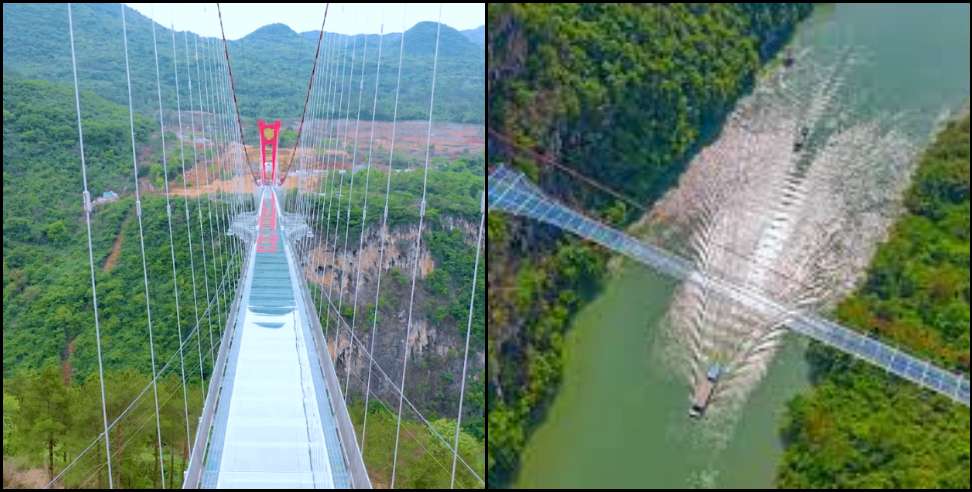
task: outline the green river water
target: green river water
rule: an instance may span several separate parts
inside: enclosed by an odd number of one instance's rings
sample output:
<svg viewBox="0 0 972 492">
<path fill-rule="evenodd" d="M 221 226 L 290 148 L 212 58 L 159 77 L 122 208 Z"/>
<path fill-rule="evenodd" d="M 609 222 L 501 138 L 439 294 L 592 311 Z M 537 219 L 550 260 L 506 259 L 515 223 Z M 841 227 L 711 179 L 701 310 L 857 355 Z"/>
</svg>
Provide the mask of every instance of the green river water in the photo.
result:
<svg viewBox="0 0 972 492">
<path fill-rule="evenodd" d="M 807 368 L 803 355 L 808 341 L 790 335 L 765 378 L 750 397 L 736 425 L 723 431 L 729 436 L 725 446 L 712 446 L 686 414 L 691 388 L 652 353 L 660 342 L 656 336 L 674 290 L 675 284 L 628 260 L 607 281 L 601 294 L 578 314 L 567 337 L 565 371 L 562 387 L 541 427 L 533 434 L 524 454 L 516 487 L 727 488 L 772 488 L 782 449 L 778 434 L 787 401 L 808 387 Z M 821 6 L 800 27 L 792 44 L 795 52 L 809 51 L 812 56 L 825 57 L 849 45 L 865 59 L 846 74 L 847 103 L 856 114 L 876 115 L 891 111 L 903 115 L 900 125 L 921 145 L 925 145 L 941 116 L 968 101 L 970 70 L 969 5 L 831 5 Z"/>
</svg>

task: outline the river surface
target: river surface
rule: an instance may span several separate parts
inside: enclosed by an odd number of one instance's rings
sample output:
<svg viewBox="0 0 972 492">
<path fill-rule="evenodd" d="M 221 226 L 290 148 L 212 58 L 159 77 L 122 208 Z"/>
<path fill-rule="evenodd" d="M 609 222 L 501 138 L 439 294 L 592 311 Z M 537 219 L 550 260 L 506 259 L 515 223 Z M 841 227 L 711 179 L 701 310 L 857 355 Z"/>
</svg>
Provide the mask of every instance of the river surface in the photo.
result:
<svg viewBox="0 0 972 492">
<path fill-rule="evenodd" d="M 715 445 L 708 431 L 686 418 L 690 384 L 661 357 L 670 341 L 659 335 L 677 285 L 632 262 L 626 260 L 614 271 L 600 295 L 577 315 L 566 340 L 563 385 L 544 422 L 532 436 L 523 457 L 517 487 L 740 488 L 772 488 L 782 449 L 778 434 L 788 400 L 808 387 L 808 368 L 803 356 L 808 342 L 790 334 L 769 366 L 768 373 L 750 394 L 730 428 L 720 430 L 724 438 Z M 843 90 L 835 98 L 842 123 L 880 119 L 905 135 L 917 150 L 927 144 L 943 117 L 968 101 L 970 69 L 969 5 L 822 5 L 800 26 L 791 47 L 799 63 L 813 63 L 825 67 L 850 57 L 855 61 L 843 67 Z"/>
</svg>

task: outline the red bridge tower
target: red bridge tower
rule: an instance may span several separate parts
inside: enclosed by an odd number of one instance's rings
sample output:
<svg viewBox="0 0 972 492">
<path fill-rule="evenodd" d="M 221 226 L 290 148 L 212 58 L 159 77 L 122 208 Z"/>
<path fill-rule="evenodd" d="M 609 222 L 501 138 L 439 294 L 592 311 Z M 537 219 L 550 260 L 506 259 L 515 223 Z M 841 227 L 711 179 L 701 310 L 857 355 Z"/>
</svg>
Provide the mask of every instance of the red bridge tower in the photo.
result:
<svg viewBox="0 0 972 492">
<path fill-rule="evenodd" d="M 281 120 L 278 119 L 274 122 L 270 124 L 265 123 L 263 119 L 259 119 L 257 123 L 260 136 L 261 152 L 260 151 L 261 167 L 261 181 L 263 184 L 276 182 L 276 167 L 277 150 Z"/>
</svg>

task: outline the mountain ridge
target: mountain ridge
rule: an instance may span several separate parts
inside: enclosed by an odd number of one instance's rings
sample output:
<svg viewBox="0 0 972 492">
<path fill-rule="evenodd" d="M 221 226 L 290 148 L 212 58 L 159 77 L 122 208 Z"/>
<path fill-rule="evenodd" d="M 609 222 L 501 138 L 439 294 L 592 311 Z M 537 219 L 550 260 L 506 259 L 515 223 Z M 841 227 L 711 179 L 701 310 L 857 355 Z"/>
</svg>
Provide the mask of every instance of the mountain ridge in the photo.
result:
<svg viewBox="0 0 972 492">
<path fill-rule="evenodd" d="M 300 118 L 318 34 L 314 31 L 298 33 L 282 23 L 264 25 L 239 40 L 227 41 L 242 118 Z M 26 78 L 70 83 L 72 79 L 66 10 L 63 4 L 11 4 L 4 8 L 4 72 L 15 72 Z M 117 6 L 97 4 L 76 4 L 73 9 L 79 83 L 82 90 L 92 90 L 116 102 L 127 104 L 120 12 Z M 485 51 L 456 30 L 443 24 L 439 52 L 435 118 L 440 121 L 482 123 L 485 118 L 484 92 Z M 419 22 L 406 31 L 399 119 L 427 119 L 435 30 L 435 22 Z M 144 114 L 156 111 L 154 51 L 152 47 L 152 20 L 129 7 L 125 7 L 135 110 Z M 390 120 L 394 114 L 393 97 L 382 97 L 394 91 L 401 33 L 388 33 L 382 39 L 383 49 L 377 120 Z M 181 79 L 184 74 L 186 49 L 195 57 L 196 43 L 202 52 L 221 55 L 220 39 L 176 31 L 176 52 Z M 163 86 L 174 86 L 172 30 L 155 22 L 159 61 Z M 341 54 L 345 60 L 350 60 L 353 47 L 367 46 L 373 60 L 378 34 L 341 35 L 327 34 L 329 39 L 345 44 Z M 373 78 L 376 64 L 369 60 L 364 74 Z M 174 110 L 174 97 L 164 98 L 163 105 Z M 272 56 L 263 56 L 266 47 L 257 45 L 270 44 Z"/>
</svg>

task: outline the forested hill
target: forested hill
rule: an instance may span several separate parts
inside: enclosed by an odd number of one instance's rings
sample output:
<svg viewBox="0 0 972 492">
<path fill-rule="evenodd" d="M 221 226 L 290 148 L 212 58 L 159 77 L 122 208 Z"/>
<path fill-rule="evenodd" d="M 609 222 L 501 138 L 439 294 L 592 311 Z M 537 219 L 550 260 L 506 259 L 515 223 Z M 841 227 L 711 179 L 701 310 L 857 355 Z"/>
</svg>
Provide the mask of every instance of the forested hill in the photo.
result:
<svg viewBox="0 0 972 492">
<path fill-rule="evenodd" d="M 66 371 L 85 378 L 95 365 L 92 330 L 93 318 L 81 194 L 83 187 L 78 157 L 77 128 L 73 89 L 70 85 L 3 78 L 4 137 L 3 142 L 3 336 L 5 377 L 17 370 L 70 360 L 74 368 Z M 122 195 L 119 201 L 96 206 L 92 223 L 93 257 L 99 271 L 98 294 L 101 299 L 101 330 L 106 342 L 105 367 L 147 367 L 149 355 L 138 336 L 145 315 L 144 304 L 137 303 L 141 278 L 137 223 L 132 219 L 134 206 L 131 152 L 127 107 L 86 91 L 81 93 L 88 185 L 94 198 L 111 189 Z M 149 274 L 161 282 L 171 282 L 168 241 L 162 240 L 165 216 L 164 199 L 154 194 L 142 195 Z M 161 176 L 157 134 L 151 119 L 135 114 L 134 125 L 139 143 L 139 177 L 153 177 L 156 167 Z M 155 298 L 152 318 L 162 324 L 174 324 L 174 299 Z M 170 180 L 176 175 L 172 147 L 175 135 L 168 133 Z M 175 345 L 164 331 L 156 343 L 168 350 Z M 185 247 L 184 224 L 173 237 L 177 246 Z M 188 272 L 180 272 L 181 280 L 189 287 Z M 184 324 L 190 323 L 190 313 L 182 311 Z M 173 212 L 174 222 L 183 216 Z M 108 261 L 115 247 L 114 260 Z M 178 260 L 188 262 L 187 255 Z"/>
<path fill-rule="evenodd" d="M 300 118 L 319 32 L 297 33 L 282 24 L 262 27 L 242 39 L 228 42 L 242 116 L 246 118 Z M 3 25 L 4 77 L 10 72 L 26 77 L 61 82 L 71 82 L 71 71 L 66 4 L 9 4 L 4 6 Z M 122 30 L 119 8 L 116 4 L 76 4 L 73 9 L 80 87 L 96 92 L 111 100 L 127 105 Z M 443 25 L 441 34 L 435 110 L 436 118 L 443 121 L 479 123 L 484 122 L 483 79 L 485 56 L 483 47 L 453 28 Z M 402 90 L 398 119 L 421 119 L 427 116 L 436 26 L 435 22 L 420 22 L 406 32 L 402 77 Z M 149 112 L 157 102 L 152 98 L 155 72 L 150 19 L 126 7 L 133 88 L 136 111 Z M 173 86 L 171 32 L 167 27 L 156 24 L 162 82 Z M 390 33 L 383 36 L 382 73 L 396 75 L 401 33 Z M 367 36 L 369 58 L 367 72 L 373 73 L 376 62 L 378 34 Z M 392 117 L 394 99 L 379 98 L 377 118 L 388 120 Z M 379 90 L 384 94 L 394 93 L 395 76 L 382 77 Z M 351 58 L 352 37 L 337 35 L 338 46 L 346 46 L 346 60 Z M 177 47 L 180 64 L 185 62 L 183 33 L 177 32 Z M 194 39 L 190 33 L 189 50 L 195 50 Z M 200 49 L 212 38 L 200 38 Z M 358 35 L 359 58 L 363 35 Z"/>
<path fill-rule="evenodd" d="M 807 489 L 815 488 L 970 489 L 970 410 L 944 398 L 824 347 L 814 346 L 810 356 L 814 371 L 815 389 L 791 402 L 783 434 L 787 449 L 779 474 L 779 485 L 784 488 Z M 968 116 L 949 125 L 923 157 L 912 187 L 906 198 L 907 210 L 876 254 L 863 287 L 839 307 L 838 316 L 845 323 L 895 343 L 955 371 L 968 373 L 970 348 L 970 258 L 970 122 Z"/>
<path fill-rule="evenodd" d="M 716 132 L 733 104 L 752 87 L 756 72 L 788 39 L 798 21 L 810 13 L 812 4 L 490 4 L 487 9 L 488 127 L 499 135 L 488 140 L 491 162 L 507 162 L 524 171 L 547 190 L 605 220 L 621 226 L 637 218 L 620 203 L 578 181 L 554 173 L 527 152 L 515 150 L 507 141 L 551 157 L 647 204 L 672 185 L 693 151 Z M 498 485 L 509 484 L 517 469 L 520 453 L 556 391 L 560 380 L 563 335 L 571 317 L 597 289 L 607 254 L 548 227 L 494 214 L 489 215 L 489 383 L 487 392 L 489 417 L 489 482 Z"/>
<path fill-rule="evenodd" d="M 78 158 L 77 127 L 73 90 L 70 85 L 36 80 L 26 80 L 5 76 L 3 82 L 3 177 L 4 258 L 8 259 L 17 252 L 7 249 L 7 239 L 20 241 L 43 238 L 43 226 L 59 221 L 72 222 L 81 212 L 80 191 L 82 187 L 80 170 L 74 167 Z M 131 163 L 124 158 L 130 151 L 127 107 L 115 103 L 88 91 L 82 91 L 81 98 L 89 172 L 89 186 L 95 196 L 107 190 L 121 191 L 132 188 Z M 151 121 L 138 115 L 134 121 L 138 139 L 146 139 L 151 130 Z"/>
</svg>

